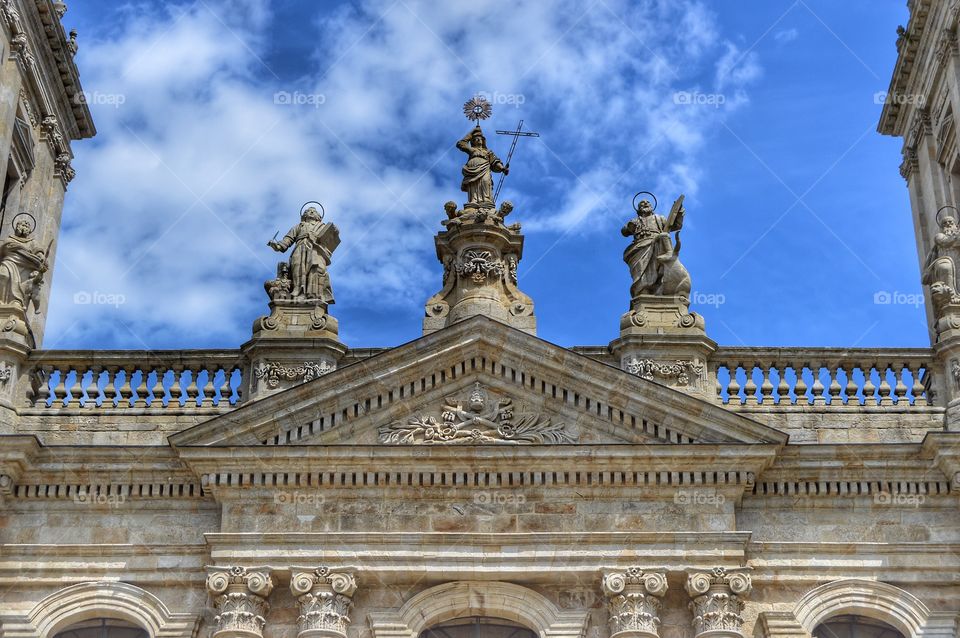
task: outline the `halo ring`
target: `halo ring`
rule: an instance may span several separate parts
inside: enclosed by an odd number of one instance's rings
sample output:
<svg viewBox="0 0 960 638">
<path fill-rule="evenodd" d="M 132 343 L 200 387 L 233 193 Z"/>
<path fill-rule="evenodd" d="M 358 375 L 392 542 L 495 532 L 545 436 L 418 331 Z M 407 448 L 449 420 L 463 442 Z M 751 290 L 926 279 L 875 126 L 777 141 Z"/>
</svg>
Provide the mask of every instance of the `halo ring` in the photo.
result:
<svg viewBox="0 0 960 638">
<path fill-rule="evenodd" d="M 658 206 L 658 201 L 656 197 L 652 192 L 646 191 L 641 191 L 636 193 L 632 201 L 632 207 L 635 212 L 638 212 L 638 208 L 637 199 L 640 195 L 650 195 L 653 199 L 653 209 L 655 212 Z"/>
<path fill-rule="evenodd" d="M 301 207 L 300 212 L 301 217 L 306 209 L 311 205 L 316 205 L 316 207 L 319 207 L 321 221 L 325 215 L 325 210 L 322 204 L 316 201 L 308 201 Z"/>
<path fill-rule="evenodd" d="M 948 209 L 954 211 L 953 217 L 956 222 L 960 223 L 960 212 L 956 207 L 949 205 L 945 205 L 938 210 L 936 214 L 935 218 L 938 224 L 938 226 L 942 225 L 941 214 L 944 211 Z"/>
<path fill-rule="evenodd" d="M 35 217 L 29 213 L 25 212 L 21 212 L 15 216 L 11 222 L 11 228 L 15 228 L 18 220 L 23 217 L 29 218 L 31 222 L 31 227 L 29 233 L 33 233 L 36 229 L 37 225 L 37 221 Z"/>
</svg>

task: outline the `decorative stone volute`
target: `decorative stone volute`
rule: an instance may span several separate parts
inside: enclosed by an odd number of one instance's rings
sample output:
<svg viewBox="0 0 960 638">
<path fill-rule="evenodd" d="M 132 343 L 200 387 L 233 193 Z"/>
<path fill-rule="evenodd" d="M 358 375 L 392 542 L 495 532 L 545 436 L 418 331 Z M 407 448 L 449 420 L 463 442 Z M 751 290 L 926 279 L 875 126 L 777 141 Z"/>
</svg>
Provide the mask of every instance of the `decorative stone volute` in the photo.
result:
<svg viewBox="0 0 960 638">
<path fill-rule="evenodd" d="M 727 569 L 720 566 L 709 571 L 701 571 L 688 574 L 686 589 L 692 600 L 690 608 L 694 615 L 693 624 L 697 638 L 743 638 L 742 628 L 744 620 L 742 614 L 744 604 L 741 597 L 750 593 L 752 586 L 748 568 Z"/>
<path fill-rule="evenodd" d="M 321 567 L 315 569 L 292 567 L 290 589 L 297 598 L 300 608 L 298 619 L 298 638 L 346 638 L 346 633 L 351 621 L 349 615 L 352 603 L 351 599 L 357 588 L 356 579 L 351 572 Z"/>
<path fill-rule="evenodd" d="M 611 633 L 611 638 L 658 638 L 659 634 L 661 604 L 660 599 L 666 592 L 668 588 L 665 574 L 661 572 L 644 572 L 640 567 L 631 567 L 623 572 L 611 572 L 604 574 L 602 581 L 602 590 L 607 598 Z"/>
<path fill-rule="evenodd" d="M 235 566 L 233 567 L 208 567 L 207 589 L 212 595 L 218 613 L 214 619 L 215 627 L 211 638 L 262 638 L 266 615 L 270 607 L 266 600 L 273 588 L 273 582 L 267 568 L 248 568 Z"/>
<path fill-rule="evenodd" d="M 459 211 L 453 202 L 448 202 L 446 209 L 448 219 L 443 222 L 447 228 L 436 236 L 437 257 L 444 266 L 443 288 L 426 302 L 423 334 L 429 334 L 458 321 L 477 315 L 485 315 L 534 335 L 536 327 L 532 300 L 518 289 L 518 265 L 522 257 L 523 241 L 519 224 L 505 226 L 504 219 L 512 210 L 511 202 L 503 202 L 499 208 L 476 206 Z"/>
</svg>

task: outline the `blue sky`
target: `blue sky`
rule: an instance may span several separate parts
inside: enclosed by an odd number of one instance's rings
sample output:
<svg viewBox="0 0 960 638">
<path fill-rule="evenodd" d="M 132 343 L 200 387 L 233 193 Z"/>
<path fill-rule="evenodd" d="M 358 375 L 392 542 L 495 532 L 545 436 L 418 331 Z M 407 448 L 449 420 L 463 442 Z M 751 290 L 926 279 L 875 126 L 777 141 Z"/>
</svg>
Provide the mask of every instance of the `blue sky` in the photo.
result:
<svg viewBox="0 0 960 638">
<path fill-rule="evenodd" d="M 45 344 L 49 348 L 168 348 L 235 347 L 249 338 L 251 323 L 268 309 L 261 282 L 272 277 L 277 258 L 265 241 L 294 224 L 303 201 L 320 200 L 344 237 L 331 269 L 343 341 L 354 347 L 395 345 L 420 336 L 424 302 L 442 283 L 432 243 L 448 199 L 458 200 L 461 156 L 452 145 L 470 126 L 459 109 L 477 91 L 493 97 L 494 115 L 485 128 L 513 128 L 520 117 L 543 137 L 521 142 L 504 189 L 527 236 L 519 286 L 534 299 L 540 337 L 564 345 L 605 344 L 617 336 L 619 316 L 627 309 L 630 283 L 619 228 L 632 214 L 629 201 L 637 190 L 654 190 L 666 208 L 680 192 L 687 194 L 682 256 L 710 336 L 723 345 L 927 346 L 929 342 L 923 308 L 914 302 L 922 291 L 906 186 L 899 175 L 900 141 L 875 133 L 881 107 L 875 96 L 886 90 L 895 58 L 895 27 L 908 19 L 903 1 L 849 0 L 646 0 L 471 2 L 254 0 L 143 2 L 74 0 L 63 22 L 81 32 L 78 65 L 100 135 L 75 145 L 77 177 L 68 193 Z M 875 303 L 880 292 L 899 293 L 891 304 Z M 295 104 L 278 103 L 277 93 L 294 95 Z M 76 303 L 86 293 L 106 303 Z M 490 141 L 504 155 L 507 139 Z"/>
</svg>

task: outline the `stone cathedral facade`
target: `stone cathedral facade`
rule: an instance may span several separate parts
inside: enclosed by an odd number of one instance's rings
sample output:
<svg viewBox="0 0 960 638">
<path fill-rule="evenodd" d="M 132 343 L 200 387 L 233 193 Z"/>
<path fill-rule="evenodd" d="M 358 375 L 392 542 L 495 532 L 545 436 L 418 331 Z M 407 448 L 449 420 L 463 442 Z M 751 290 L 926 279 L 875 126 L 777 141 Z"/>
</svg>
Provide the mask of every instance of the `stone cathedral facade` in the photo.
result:
<svg viewBox="0 0 960 638">
<path fill-rule="evenodd" d="M 327 272 L 340 240 L 335 211 L 307 205 L 286 236 L 269 242 L 280 258 L 249 340 L 232 350 L 148 351 L 45 351 L 43 329 L 65 190 L 73 176 L 71 145 L 95 133 L 73 60 L 78 41 L 60 25 L 66 6 L 52 0 L 0 0 L 0 157 L 4 162 L 0 223 L 0 638 L 945 638 L 957 636 L 960 614 L 960 214 L 960 88 L 960 0 L 910 0 L 910 22 L 898 31 L 898 58 L 879 130 L 901 138 L 932 339 L 929 349 L 726 347 L 709 338 L 710 319 L 689 310 L 690 281 L 674 240 L 686 213 L 682 195 L 671 205 L 642 198 L 624 221 L 624 259 L 634 281 L 607 345 L 563 348 L 537 338 L 535 300 L 522 291 L 523 203 L 495 202 L 494 177 L 508 168 L 488 147 L 480 124 L 455 144 L 464 155 L 461 202 L 438 203 L 436 250 L 444 271 L 435 296 L 425 300 L 422 339 L 390 349 L 347 347 L 331 312 L 335 286 Z M 475 100 L 465 111 L 482 124 L 485 105 Z"/>
</svg>

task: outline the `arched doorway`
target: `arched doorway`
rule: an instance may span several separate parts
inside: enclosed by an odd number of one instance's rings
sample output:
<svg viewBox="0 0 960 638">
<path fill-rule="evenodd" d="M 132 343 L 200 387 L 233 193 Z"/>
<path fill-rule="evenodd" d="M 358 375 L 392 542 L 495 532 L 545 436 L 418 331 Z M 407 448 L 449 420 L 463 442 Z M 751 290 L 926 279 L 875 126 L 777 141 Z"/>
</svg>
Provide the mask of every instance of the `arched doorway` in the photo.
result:
<svg viewBox="0 0 960 638">
<path fill-rule="evenodd" d="M 431 627 L 421 632 L 419 638 L 538 638 L 536 634 L 528 628 L 510 621 L 496 618 L 474 616 L 472 617 L 454 619 Z"/>
<path fill-rule="evenodd" d="M 148 632 L 140 626 L 123 620 L 108 618 L 96 618 L 73 624 L 57 633 L 53 638 L 149 638 Z"/>
<path fill-rule="evenodd" d="M 856 615 L 843 615 L 831 618 L 818 625 L 813 634 L 814 638 L 905 638 L 901 632 L 886 624 L 876 620 Z"/>
</svg>

